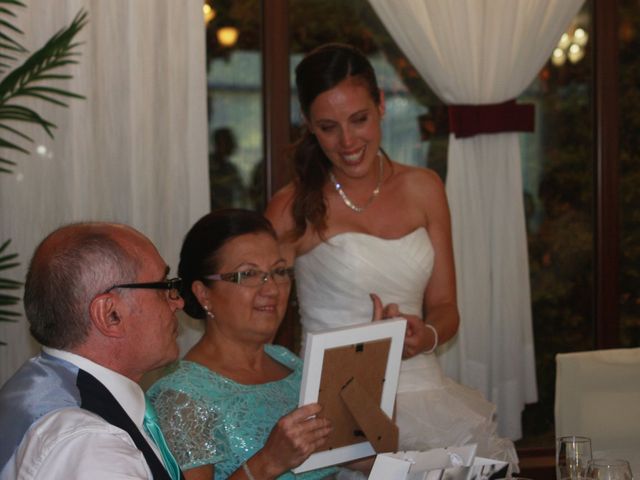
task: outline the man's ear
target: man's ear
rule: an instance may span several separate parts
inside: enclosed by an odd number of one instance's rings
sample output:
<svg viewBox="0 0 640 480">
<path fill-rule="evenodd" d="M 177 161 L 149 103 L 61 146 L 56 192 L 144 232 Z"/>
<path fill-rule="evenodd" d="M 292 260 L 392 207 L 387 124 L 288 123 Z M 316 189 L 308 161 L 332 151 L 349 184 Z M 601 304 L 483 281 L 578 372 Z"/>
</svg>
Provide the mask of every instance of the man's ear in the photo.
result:
<svg viewBox="0 0 640 480">
<path fill-rule="evenodd" d="M 95 328 L 104 336 L 118 338 L 123 337 L 125 332 L 125 327 L 120 309 L 118 306 L 119 302 L 110 294 L 103 294 L 94 298 L 90 304 L 89 309 L 91 320 Z"/>
</svg>

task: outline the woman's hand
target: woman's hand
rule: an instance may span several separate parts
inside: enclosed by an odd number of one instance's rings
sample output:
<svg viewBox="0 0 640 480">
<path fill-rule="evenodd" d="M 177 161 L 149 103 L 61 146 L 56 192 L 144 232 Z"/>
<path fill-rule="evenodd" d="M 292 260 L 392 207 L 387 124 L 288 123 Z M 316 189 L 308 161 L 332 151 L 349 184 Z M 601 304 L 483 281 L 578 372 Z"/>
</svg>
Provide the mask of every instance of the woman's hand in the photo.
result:
<svg viewBox="0 0 640 480">
<path fill-rule="evenodd" d="M 374 308 L 372 321 L 374 321 L 392 318 L 400 316 L 405 316 L 400 314 L 399 308 L 397 304 L 393 303 L 383 306 L 382 302 L 377 294 L 371 293 L 370 298 L 372 299 Z"/>
<path fill-rule="evenodd" d="M 299 465 L 325 443 L 332 429 L 329 420 L 316 416 L 321 412 L 322 408 L 318 403 L 303 406 L 282 417 L 275 425 L 262 449 L 251 459 L 250 466 L 257 478 L 270 478 L 275 477 Z"/>
<path fill-rule="evenodd" d="M 422 319 L 414 315 L 406 315 L 402 314 L 401 316 L 407 320 L 403 353 L 403 358 L 410 358 L 425 351 L 433 349 L 436 345 L 437 340 L 433 330 L 427 327 Z"/>
<path fill-rule="evenodd" d="M 378 295 L 372 293 L 370 296 L 374 304 L 373 321 L 397 317 L 401 317 L 407 319 L 403 352 L 403 358 L 410 358 L 424 351 L 432 349 L 435 345 L 436 339 L 434 333 L 430 328 L 426 327 L 424 322 L 419 316 L 401 313 L 397 304 L 393 303 L 384 306 Z"/>
</svg>

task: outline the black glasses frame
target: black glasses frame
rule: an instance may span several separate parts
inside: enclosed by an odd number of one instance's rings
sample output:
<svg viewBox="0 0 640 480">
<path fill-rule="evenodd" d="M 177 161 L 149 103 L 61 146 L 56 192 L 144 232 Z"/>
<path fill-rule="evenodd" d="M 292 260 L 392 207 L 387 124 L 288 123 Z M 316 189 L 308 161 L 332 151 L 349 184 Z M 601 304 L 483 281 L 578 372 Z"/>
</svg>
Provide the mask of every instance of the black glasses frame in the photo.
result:
<svg viewBox="0 0 640 480">
<path fill-rule="evenodd" d="M 145 289 L 168 290 L 170 298 L 175 300 L 181 297 L 180 293 L 182 286 L 182 278 L 177 277 L 163 281 L 121 284 L 117 284 L 112 286 L 103 292 L 104 294 L 108 293 L 117 288 L 138 289 Z"/>
</svg>

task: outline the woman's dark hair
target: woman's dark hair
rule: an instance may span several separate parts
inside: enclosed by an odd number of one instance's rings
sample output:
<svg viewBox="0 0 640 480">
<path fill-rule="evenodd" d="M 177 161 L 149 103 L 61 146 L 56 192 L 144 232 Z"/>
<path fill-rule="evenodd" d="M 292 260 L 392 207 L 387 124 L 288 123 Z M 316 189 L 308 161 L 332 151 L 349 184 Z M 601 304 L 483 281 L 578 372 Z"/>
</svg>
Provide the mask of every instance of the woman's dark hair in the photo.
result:
<svg viewBox="0 0 640 480">
<path fill-rule="evenodd" d="M 205 215 L 194 224 L 186 235 L 181 249 L 178 274 L 183 281 L 183 289 L 181 293 L 185 302 L 184 311 L 193 318 L 206 319 L 206 313 L 191 290 L 194 281 L 199 280 L 206 284 L 210 284 L 204 277 L 211 274 L 218 273 L 220 249 L 228 242 L 234 238 L 245 234 L 266 233 L 276 239 L 276 234 L 270 222 L 262 215 L 254 211 L 239 209 L 220 209 Z"/>
<path fill-rule="evenodd" d="M 348 78 L 361 82 L 368 90 L 374 102 L 378 105 L 381 97 L 374 70 L 372 66 L 364 54 L 354 47 L 345 44 L 331 43 L 318 47 L 305 56 L 296 68 L 296 83 L 300 107 L 307 120 L 313 102 L 320 94 L 333 88 Z M 321 234 L 326 228 L 326 205 L 322 190 L 328 178 L 331 163 L 322 150 L 315 136 L 305 129 L 301 139 L 295 144 L 293 156 L 294 170 L 295 193 L 292 211 L 295 224 L 292 234 L 296 239 L 302 236 L 306 230 L 308 224 Z"/>
</svg>

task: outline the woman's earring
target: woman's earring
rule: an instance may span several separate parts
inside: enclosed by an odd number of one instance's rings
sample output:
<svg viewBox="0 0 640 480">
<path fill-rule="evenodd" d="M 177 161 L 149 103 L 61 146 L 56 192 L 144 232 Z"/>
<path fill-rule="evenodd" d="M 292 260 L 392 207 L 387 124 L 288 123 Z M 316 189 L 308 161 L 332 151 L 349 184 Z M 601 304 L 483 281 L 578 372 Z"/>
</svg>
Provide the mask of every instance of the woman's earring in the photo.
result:
<svg viewBox="0 0 640 480">
<path fill-rule="evenodd" d="M 211 319 L 211 320 L 215 319 L 215 315 L 211 312 L 207 306 L 206 305 L 202 307 L 205 310 L 207 317 Z"/>
</svg>

